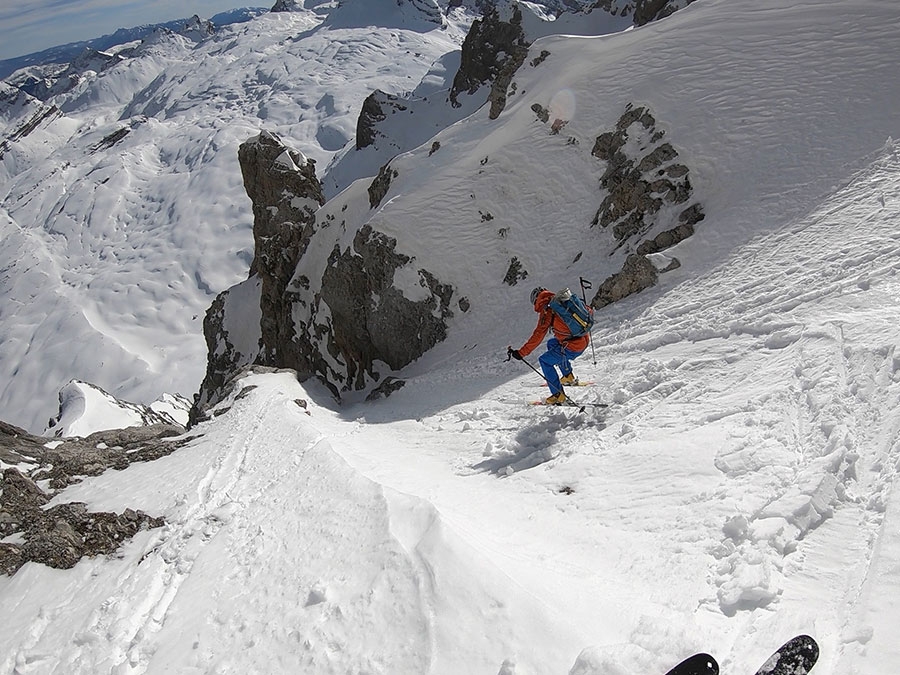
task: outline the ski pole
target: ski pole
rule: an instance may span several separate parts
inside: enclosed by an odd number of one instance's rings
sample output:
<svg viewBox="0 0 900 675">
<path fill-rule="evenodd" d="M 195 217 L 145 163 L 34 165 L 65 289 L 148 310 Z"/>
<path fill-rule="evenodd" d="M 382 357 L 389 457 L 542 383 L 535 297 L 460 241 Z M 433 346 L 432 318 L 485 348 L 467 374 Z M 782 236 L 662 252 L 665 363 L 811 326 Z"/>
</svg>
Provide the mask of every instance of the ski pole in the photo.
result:
<svg viewBox="0 0 900 675">
<path fill-rule="evenodd" d="M 530 368 L 536 373 L 547 383 L 549 388 L 550 383 L 542 373 L 529 362 L 523 358 L 515 360 L 519 360 Z M 507 357 L 506 361 L 510 361 L 512 358 L 512 354 L 514 350 L 509 346 L 507 352 Z M 554 393 L 559 393 L 557 392 L 551 392 Z"/>
<path fill-rule="evenodd" d="M 592 288 L 592 283 L 588 280 L 583 277 L 579 277 L 579 281 L 581 286 L 582 292 L 582 298 L 585 306 L 589 306 L 586 299 L 585 289 Z M 589 341 L 591 346 L 593 365 L 597 365 L 595 350 L 592 338 L 592 334 L 589 330 Z"/>
</svg>

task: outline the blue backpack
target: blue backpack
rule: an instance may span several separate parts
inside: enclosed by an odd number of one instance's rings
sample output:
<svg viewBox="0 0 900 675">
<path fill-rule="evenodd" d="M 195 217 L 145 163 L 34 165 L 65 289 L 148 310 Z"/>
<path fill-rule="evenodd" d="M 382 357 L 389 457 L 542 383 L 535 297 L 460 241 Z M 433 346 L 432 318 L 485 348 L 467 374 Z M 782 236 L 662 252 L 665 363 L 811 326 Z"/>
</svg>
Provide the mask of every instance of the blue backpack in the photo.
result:
<svg viewBox="0 0 900 675">
<path fill-rule="evenodd" d="M 592 309 L 587 307 L 581 298 L 571 293 L 570 289 L 566 288 L 557 293 L 550 302 L 548 306 L 566 323 L 572 337 L 580 337 L 589 333 L 594 321 Z"/>
</svg>

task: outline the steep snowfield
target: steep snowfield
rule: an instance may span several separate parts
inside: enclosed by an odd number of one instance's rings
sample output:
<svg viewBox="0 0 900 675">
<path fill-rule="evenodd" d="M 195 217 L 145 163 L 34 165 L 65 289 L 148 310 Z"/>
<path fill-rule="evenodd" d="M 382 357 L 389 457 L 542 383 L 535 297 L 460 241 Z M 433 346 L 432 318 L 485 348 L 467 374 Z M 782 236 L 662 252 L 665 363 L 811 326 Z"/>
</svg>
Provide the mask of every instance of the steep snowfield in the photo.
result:
<svg viewBox="0 0 900 675">
<path fill-rule="evenodd" d="M 811 633 L 822 647 L 813 675 L 894 675 L 900 662 L 895 628 L 900 622 L 900 506 L 894 490 L 900 458 L 900 327 L 900 146 L 899 91 L 891 74 L 900 54 L 895 3 L 818 1 L 791 8 L 775 0 L 700 1 L 657 25 L 606 38 L 547 38 L 533 47 L 552 52 L 544 64 L 517 77 L 519 93 L 497 122 L 480 112 L 440 135 L 441 149 L 428 159 L 428 146 L 396 159 L 400 175 L 375 219 L 419 228 L 402 252 L 440 244 L 446 273 L 468 278 L 461 290 L 494 311 L 461 317 L 448 340 L 408 369 L 408 385 L 380 403 L 334 408 L 320 386 L 299 386 L 288 374 L 253 375 L 214 420 L 195 427 L 190 445 L 165 458 L 94 478 L 65 490 L 55 501 L 85 500 L 95 510 L 139 509 L 167 518 L 166 527 L 139 534 L 116 558 L 84 560 L 67 572 L 27 564 L 13 578 L 0 577 L 0 601 L 7 628 L 0 633 L 0 672 L 35 673 L 303 672 L 316 673 L 575 675 L 660 673 L 695 650 L 713 653 L 726 673 L 753 673 L 777 646 L 796 633 Z M 597 281 L 614 263 L 592 257 L 586 241 L 600 167 L 589 155 L 593 137 L 613 124 L 629 101 L 651 106 L 692 171 L 708 217 L 674 252 L 682 262 L 659 286 L 599 312 L 591 352 L 576 361 L 576 374 L 598 384 L 569 392 L 581 402 L 610 402 L 609 410 L 529 407 L 524 403 L 545 393 L 537 374 L 502 357 L 506 343 L 525 341 L 534 319 L 526 299 L 531 285 L 575 285 L 579 273 Z M 515 251 L 533 273 L 515 288 L 499 290 L 494 264 Z M 570 120 L 561 136 L 551 136 L 529 107 L 557 100 Z M 487 207 L 495 216 L 489 234 L 509 223 L 509 238 L 481 240 L 468 225 Z M 540 238 L 562 222 L 570 226 L 557 242 Z M 562 255 L 585 245 L 579 266 Z M 477 195 L 463 214 L 458 196 Z"/>
</svg>

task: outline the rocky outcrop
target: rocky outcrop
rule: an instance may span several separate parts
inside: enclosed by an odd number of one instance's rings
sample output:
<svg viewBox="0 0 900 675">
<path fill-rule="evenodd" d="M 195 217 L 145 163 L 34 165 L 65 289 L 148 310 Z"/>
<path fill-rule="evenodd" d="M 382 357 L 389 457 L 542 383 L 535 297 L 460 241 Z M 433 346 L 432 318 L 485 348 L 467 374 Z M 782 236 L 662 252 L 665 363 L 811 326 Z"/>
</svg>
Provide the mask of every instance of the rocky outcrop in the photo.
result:
<svg viewBox="0 0 900 675">
<path fill-rule="evenodd" d="M 195 400 L 192 421 L 202 419 L 210 408 L 223 399 L 227 383 L 245 366 L 253 364 L 294 370 L 301 381 L 316 376 L 339 398 L 343 392 L 375 387 L 387 373 L 403 368 L 446 337 L 453 289 L 400 249 L 397 240 L 364 223 L 352 230 L 332 212 L 316 211 L 323 200 L 310 163 L 305 163 L 271 134 L 263 134 L 242 146 L 239 155 L 245 184 L 253 202 L 256 256 L 251 267 L 251 279 L 219 296 L 207 314 L 204 329 L 209 350 L 208 374 Z M 386 194 L 395 171 L 386 165 L 370 190 L 370 204 L 374 210 Z M 385 395 L 403 385 L 396 380 L 379 390 Z M 251 329 L 254 310 L 259 331 Z M 251 344 L 250 336 L 258 336 L 258 349 Z M 249 289 L 252 283 L 260 289 L 255 297 Z"/>
<path fill-rule="evenodd" d="M 628 296 L 646 289 L 655 285 L 658 279 L 658 272 L 656 268 L 648 258 L 642 255 L 634 254 L 628 256 L 622 270 L 606 279 L 600 286 L 590 304 L 595 308 L 600 308 L 618 301 Z"/>
<path fill-rule="evenodd" d="M 203 323 L 203 332 L 207 347 L 207 366 L 205 376 L 190 412 L 189 425 L 193 426 L 201 420 L 206 411 L 214 401 L 218 401 L 228 379 L 245 365 L 256 358 L 258 350 L 254 350 L 249 362 L 243 353 L 236 348 L 225 324 L 225 306 L 230 294 L 230 289 L 220 293 L 207 310 Z"/>
<path fill-rule="evenodd" d="M 360 150 L 373 144 L 377 138 L 384 135 L 378 130 L 378 124 L 386 119 L 389 113 L 407 111 L 407 105 L 403 103 L 403 99 L 380 90 L 376 90 L 364 100 L 357 122 L 356 135 L 356 149 Z"/>
<path fill-rule="evenodd" d="M 84 556 L 106 555 L 115 552 L 120 545 L 142 529 L 163 526 L 164 520 L 127 508 L 122 514 L 88 511 L 85 504 L 76 502 L 47 506 L 55 492 L 81 480 L 84 476 L 96 476 L 111 468 L 122 469 L 134 462 L 148 461 L 170 454 L 188 442 L 181 427 L 162 425 L 101 432 L 82 439 L 72 439 L 56 444 L 0 422 L 0 458 L 18 459 L 16 468 L 6 468 L 0 480 L 0 539 L 13 539 L 0 544 L 0 573 L 11 575 L 27 562 L 36 562 L 57 568 L 71 568 Z M 44 492 L 38 482 L 46 482 L 51 492 Z"/>
<path fill-rule="evenodd" d="M 377 208 L 387 194 L 390 188 L 391 181 L 399 175 L 397 171 L 391 168 L 390 164 L 386 164 L 380 168 L 378 175 L 373 180 L 368 189 L 370 208 Z"/>
<path fill-rule="evenodd" d="M 522 25 L 522 12 L 515 4 L 509 17 L 503 17 L 498 9 L 493 7 L 480 19 L 473 23 L 462 45 L 461 62 L 449 94 L 450 103 L 457 108 L 461 105 L 457 99 L 462 92 L 473 94 L 486 83 L 492 85 L 489 97 L 491 104 L 490 118 L 495 119 L 505 107 L 508 87 L 515 73 L 525 60 L 530 44 L 525 35 Z"/>
<path fill-rule="evenodd" d="M 315 163 L 285 146 L 276 135 L 264 131 L 239 146 L 238 157 L 246 191 L 253 204 L 254 222 L 254 255 L 248 280 L 219 294 L 206 313 L 203 328 L 208 350 L 207 371 L 190 413 L 190 425 L 204 418 L 207 410 L 223 398 L 226 385 L 236 373 L 251 364 L 291 368 L 306 377 L 315 371 L 314 362 L 310 360 L 310 351 L 297 333 L 292 311 L 303 282 L 294 278 L 297 263 L 307 248 L 316 228 L 316 212 L 325 200 L 315 173 Z"/>
<path fill-rule="evenodd" d="M 297 289 L 290 285 L 298 262 L 305 251 L 315 230 L 315 213 L 325 200 L 315 173 L 315 162 L 286 147 L 274 134 L 264 132 L 240 146 L 238 155 L 246 191 L 253 204 L 254 222 L 253 230 L 255 247 L 250 274 L 259 278 L 261 285 L 260 353 L 256 361 L 262 365 L 294 368 L 301 372 L 309 370 L 309 365 L 297 350 L 294 323 L 292 318 L 293 294 Z"/>
<path fill-rule="evenodd" d="M 653 21 L 659 20 L 671 15 L 676 11 L 690 4 L 693 0 L 639 0 L 635 2 L 634 19 L 635 25 L 641 26 Z"/>
<path fill-rule="evenodd" d="M 304 10 L 304 0 L 277 0 L 270 10 L 270 12 L 289 12 Z"/>
<path fill-rule="evenodd" d="M 517 256 L 513 256 L 510 260 L 508 267 L 503 280 L 504 283 L 510 286 L 515 286 L 519 281 L 527 279 L 528 273 Z"/>
<path fill-rule="evenodd" d="M 429 298 L 418 301 L 410 300 L 394 284 L 395 272 L 413 263 L 413 259 L 397 251 L 397 241 L 365 225 L 355 234 L 352 247 L 342 250 L 336 245 L 330 258 L 321 282 L 321 302 L 325 304 L 330 315 L 327 347 L 332 356 L 338 357 L 339 369 L 328 368 L 328 379 L 333 384 L 338 380 L 344 390 L 365 388 L 367 380 L 378 381 L 382 375 L 375 368 L 375 362 L 384 362 L 391 370 L 399 370 L 413 361 L 446 337 L 446 321 L 452 314 L 449 308 L 452 290 L 449 286 L 442 284 L 423 268 L 416 271 L 422 289 L 427 289 Z"/>
<path fill-rule="evenodd" d="M 693 192 L 688 167 L 680 162 L 677 150 L 665 139 L 665 132 L 657 127 L 656 119 L 647 108 L 629 105 L 614 129 L 597 137 L 591 154 L 607 163 L 599 184 L 605 195 L 592 223 L 611 230 L 618 246 L 644 254 L 660 251 L 693 234 L 693 226 L 705 217 L 701 205 L 691 202 Z M 674 224 L 670 219 L 669 212 L 674 210 L 677 214 Z"/>
<path fill-rule="evenodd" d="M 650 22 L 667 17 L 690 4 L 694 0 L 598 0 L 592 8 L 604 10 L 615 16 L 627 16 L 632 15 L 635 26 L 642 26 Z"/>
</svg>

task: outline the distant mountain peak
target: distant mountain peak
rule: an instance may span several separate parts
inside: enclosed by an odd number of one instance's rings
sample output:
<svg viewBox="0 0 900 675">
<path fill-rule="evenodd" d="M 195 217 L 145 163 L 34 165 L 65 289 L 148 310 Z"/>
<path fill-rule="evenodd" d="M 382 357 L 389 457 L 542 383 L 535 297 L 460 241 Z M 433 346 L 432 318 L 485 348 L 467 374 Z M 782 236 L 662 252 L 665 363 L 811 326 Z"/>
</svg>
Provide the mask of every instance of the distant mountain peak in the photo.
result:
<svg viewBox="0 0 900 675">
<path fill-rule="evenodd" d="M 216 28 L 212 21 L 203 19 L 196 14 L 185 23 L 180 33 L 196 41 L 200 41 L 212 35 L 216 32 Z"/>
</svg>

